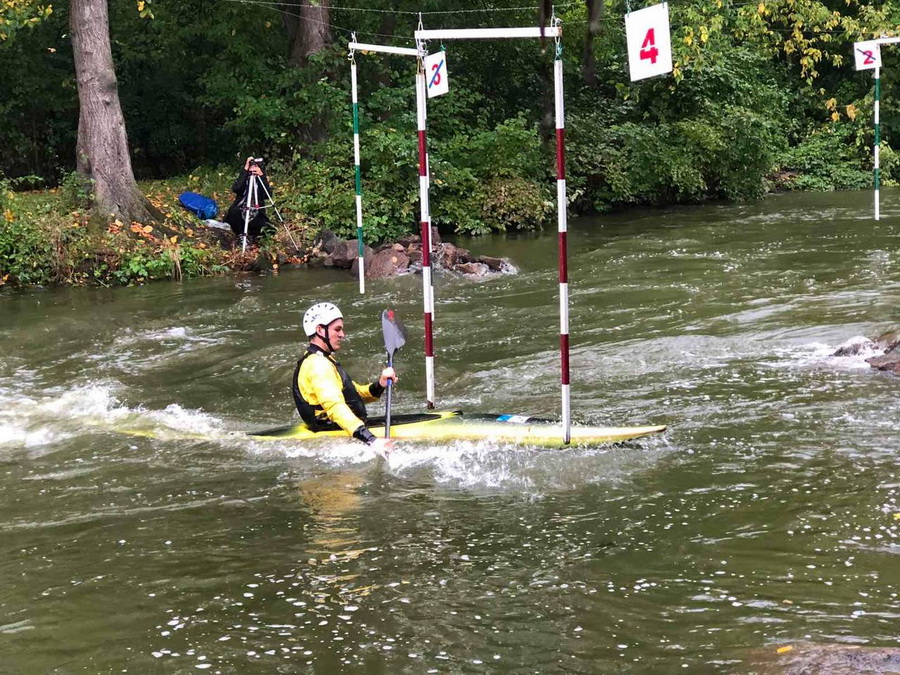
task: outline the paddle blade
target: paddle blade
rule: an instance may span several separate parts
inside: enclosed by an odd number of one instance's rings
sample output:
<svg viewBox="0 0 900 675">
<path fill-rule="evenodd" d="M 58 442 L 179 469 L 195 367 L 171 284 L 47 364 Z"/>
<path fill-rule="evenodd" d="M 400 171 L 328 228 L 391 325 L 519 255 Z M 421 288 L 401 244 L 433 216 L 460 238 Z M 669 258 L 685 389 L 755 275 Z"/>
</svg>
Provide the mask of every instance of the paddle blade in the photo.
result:
<svg viewBox="0 0 900 675">
<path fill-rule="evenodd" d="M 393 310 L 385 310 L 382 315 L 382 324 L 385 347 L 387 353 L 391 356 L 405 344 L 406 338 L 406 330 L 396 317 Z"/>
</svg>

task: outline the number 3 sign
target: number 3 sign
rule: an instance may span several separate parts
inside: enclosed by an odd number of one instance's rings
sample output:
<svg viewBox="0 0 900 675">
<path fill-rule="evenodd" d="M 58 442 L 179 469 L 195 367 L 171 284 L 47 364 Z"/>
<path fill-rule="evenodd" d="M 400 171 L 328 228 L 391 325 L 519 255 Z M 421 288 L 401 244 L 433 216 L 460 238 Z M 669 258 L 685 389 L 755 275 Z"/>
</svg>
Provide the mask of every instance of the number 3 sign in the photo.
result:
<svg viewBox="0 0 900 675">
<path fill-rule="evenodd" d="M 424 59 L 427 94 L 428 98 L 446 94 L 449 89 L 449 83 L 446 56 L 446 52 L 443 50 L 429 55 Z"/>
<path fill-rule="evenodd" d="M 667 73 L 672 71 L 672 62 L 668 7 L 667 2 L 627 14 L 625 18 L 628 56 L 631 80 L 635 81 Z"/>
</svg>

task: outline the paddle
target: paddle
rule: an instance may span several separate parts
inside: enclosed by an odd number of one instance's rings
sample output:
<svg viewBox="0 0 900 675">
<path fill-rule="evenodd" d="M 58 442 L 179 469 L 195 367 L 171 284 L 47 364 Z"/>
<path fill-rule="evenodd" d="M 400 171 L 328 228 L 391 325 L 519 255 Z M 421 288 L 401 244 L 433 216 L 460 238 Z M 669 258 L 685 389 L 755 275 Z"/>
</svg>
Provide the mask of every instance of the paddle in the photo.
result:
<svg viewBox="0 0 900 675">
<path fill-rule="evenodd" d="M 393 310 L 385 310 L 382 315 L 382 325 L 385 348 L 387 352 L 387 366 L 392 368 L 394 354 L 405 344 L 406 338 L 406 331 L 396 318 Z M 385 420 L 385 438 L 389 440 L 390 436 L 391 411 L 392 380 L 388 380 L 386 397 Z"/>
</svg>

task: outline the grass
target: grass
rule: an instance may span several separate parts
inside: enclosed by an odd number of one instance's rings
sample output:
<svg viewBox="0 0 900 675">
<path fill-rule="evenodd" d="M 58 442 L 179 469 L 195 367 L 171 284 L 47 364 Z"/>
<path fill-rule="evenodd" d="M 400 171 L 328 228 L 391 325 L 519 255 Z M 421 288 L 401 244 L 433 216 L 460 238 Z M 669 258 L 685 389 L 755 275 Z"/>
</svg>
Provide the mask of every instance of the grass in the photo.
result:
<svg viewBox="0 0 900 675">
<path fill-rule="evenodd" d="M 215 199 L 222 218 L 233 198 L 230 188 L 236 174 L 224 168 L 197 169 L 186 176 L 140 182 L 139 187 L 150 203 L 164 215 L 162 221 L 150 223 L 107 222 L 88 209 L 89 193 L 73 174 L 59 188 L 13 193 L 8 181 L 0 181 L 0 286 L 72 284 L 131 285 L 156 280 L 222 274 L 240 270 L 265 270 L 288 264 L 303 262 L 304 247 L 311 234 L 301 215 L 284 212 L 285 224 L 242 254 L 230 232 L 211 228 L 180 206 L 177 195 L 189 189 Z"/>
</svg>

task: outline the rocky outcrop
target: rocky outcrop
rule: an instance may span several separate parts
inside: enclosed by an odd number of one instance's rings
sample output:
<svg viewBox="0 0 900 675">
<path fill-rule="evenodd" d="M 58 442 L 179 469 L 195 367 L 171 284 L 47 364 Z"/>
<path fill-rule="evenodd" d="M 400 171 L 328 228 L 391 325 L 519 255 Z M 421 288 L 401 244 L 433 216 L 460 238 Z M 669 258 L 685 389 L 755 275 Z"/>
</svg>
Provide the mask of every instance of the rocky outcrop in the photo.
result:
<svg viewBox="0 0 900 675">
<path fill-rule="evenodd" d="M 882 354 L 865 359 L 872 367 L 880 370 L 900 374 L 900 330 L 892 330 L 882 334 L 873 340 L 862 336 L 852 338 L 844 343 L 834 352 L 832 356 L 854 356 L 862 354 L 868 351 L 882 351 Z"/>
<path fill-rule="evenodd" d="M 384 244 L 376 248 L 364 247 L 365 275 L 367 279 L 377 279 L 391 277 L 403 274 L 421 272 L 423 254 L 420 235 L 408 235 L 394 243 Z M 501 273 L 513 273 L 515 269 L 508 260 L 489 256 L 476 256 L 466 249 L 441 241 L 437 229 L 432 228 L 431 266 L 469 276 L 478 277 Z M 308 257 L 309 263 L 335 268 L 346 269 L 357 275 L 358 266 L 358 244 L 356 240 L 342 240 L 329 231 L 324 231 L 317 236 Z"/>
</svg>

